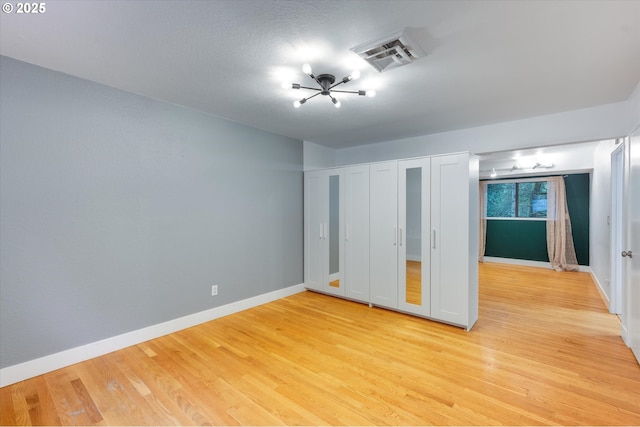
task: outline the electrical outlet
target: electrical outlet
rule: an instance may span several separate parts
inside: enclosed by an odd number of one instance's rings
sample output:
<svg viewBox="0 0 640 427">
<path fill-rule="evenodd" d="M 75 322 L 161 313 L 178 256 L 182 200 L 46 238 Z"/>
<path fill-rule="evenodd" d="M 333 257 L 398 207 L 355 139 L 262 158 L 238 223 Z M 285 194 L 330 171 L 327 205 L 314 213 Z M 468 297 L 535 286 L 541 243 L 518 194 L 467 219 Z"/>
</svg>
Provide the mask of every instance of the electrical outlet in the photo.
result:
<svg viewBox="0 0 640 427">
<path fill-rule="evenodd" d="M 218 295 L 218 287 L 217 285 L 213 285 L 211 289 L 211 295 L 214 296 Z"/>
</svg>

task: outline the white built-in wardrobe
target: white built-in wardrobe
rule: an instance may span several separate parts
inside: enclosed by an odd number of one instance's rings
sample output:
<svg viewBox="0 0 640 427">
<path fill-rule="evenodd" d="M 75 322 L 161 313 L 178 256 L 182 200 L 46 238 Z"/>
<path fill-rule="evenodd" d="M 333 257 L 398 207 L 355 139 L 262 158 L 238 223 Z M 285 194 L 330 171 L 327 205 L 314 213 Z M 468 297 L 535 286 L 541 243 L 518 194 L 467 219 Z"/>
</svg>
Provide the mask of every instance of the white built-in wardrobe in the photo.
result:
<svg viewBox="0 0 640 427">
<path fill-rule="evenodd" d="M 478 318 L 478 270 L 477 266 L 479 211 L 478 194 L 478 159 L 468 153 L 455 154 L 381 162 L 305 172 L 304 195 L 304 281 L 307 289 L 420 316 L 470 329 Z"/>
</svg>

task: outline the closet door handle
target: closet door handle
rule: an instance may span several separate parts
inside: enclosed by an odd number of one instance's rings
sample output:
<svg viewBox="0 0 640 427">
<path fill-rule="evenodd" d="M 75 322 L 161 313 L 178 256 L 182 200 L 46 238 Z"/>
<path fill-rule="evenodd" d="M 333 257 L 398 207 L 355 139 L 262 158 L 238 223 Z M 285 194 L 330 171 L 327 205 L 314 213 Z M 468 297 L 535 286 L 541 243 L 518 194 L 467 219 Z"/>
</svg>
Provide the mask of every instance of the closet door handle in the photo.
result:
<svg viewBox="0 0 640 427">
<path fill-rule="evenodd" d="M 432 231 L 433 246 L 432 244 L 433 249 L 436 249 L 436 231 L 434 228 Z"/>
<path fill-rule="evenodd" d="M 402 246 L 403 244 L 403 231 L 402 226 L 399 230 L 399 245 Z"/>
<path fill-rule="evenodd" d="M 345 241 L 349 241 L 350 235 L 349 225 L 347 224 L 345 224 Z"/>
<path fill-rule="evenodd" d="M 393 243 L 395 247 L 397 244 L 397 227 L 394 227 L 393 230 Z"/>
</svg>

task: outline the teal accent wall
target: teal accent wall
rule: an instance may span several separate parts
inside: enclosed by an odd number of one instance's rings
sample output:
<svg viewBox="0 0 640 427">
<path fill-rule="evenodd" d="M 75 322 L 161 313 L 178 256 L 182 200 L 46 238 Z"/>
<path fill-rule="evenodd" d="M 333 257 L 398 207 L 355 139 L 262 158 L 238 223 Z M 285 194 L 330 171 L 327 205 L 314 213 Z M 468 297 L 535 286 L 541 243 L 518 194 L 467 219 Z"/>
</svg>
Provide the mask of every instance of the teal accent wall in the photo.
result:
<svg viewBox="0 0 640 427">
<path fill-rule="evenodd" d="M 568 208 L 571 220 L 573 239 L 579 265 L 589 266 L 589 224 L 590 220 L 589 216 L 590 194 L 590 174 L 574 174 L 566 176 L 565 182 Z"/>
<path fill-rule="evenodd" d="M 538 220 L 487 220 L 485 256 L 530 260 L 535 261 L 549 261 L 547 252 L 546 241 L 546 221 Z"/>
<path fill-rule="evenodd" d="M 549 262 L 546 243 L 546 222 L 531 220 L 487 220 L 485 256 Z M 590 178 L 589 174 L 573 174 L 565 176 L 565 182 L 567 201 L 572 227 L 573 240 L 579 265 L 589 266 L 589 218 Z"/>
</svg>

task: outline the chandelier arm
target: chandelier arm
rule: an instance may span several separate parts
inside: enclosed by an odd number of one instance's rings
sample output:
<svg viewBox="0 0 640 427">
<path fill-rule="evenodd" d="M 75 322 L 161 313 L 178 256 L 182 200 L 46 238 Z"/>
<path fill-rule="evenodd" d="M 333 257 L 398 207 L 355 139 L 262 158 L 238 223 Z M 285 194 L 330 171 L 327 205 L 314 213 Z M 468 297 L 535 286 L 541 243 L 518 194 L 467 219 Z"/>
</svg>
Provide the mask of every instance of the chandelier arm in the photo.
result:
<svg viewBox="0 0 640 427">
<path fill-rule="evenodd" d="M 337 90 L 332 90 L 332 92 L 343 93 L 349 93 L 356 94 L 360 94 L 360 91 L 353 91 Z"/>
<path fill-rule="evenodd" d="M 322 86 L 322 85 L 318 78 L 317 78 L 315 74 L 310 74 L 309 77 L 313 79 L 321 88 Z"/>
<path fill-rule="evenodd" d="M 319 90 L 318 92 L 306 98 L 306 100 L 308 100 L 319 95 L 320 95 L 321 92 Z"/>
<path fill-rule="evenodd" d="M 345 83 L 344 79 L 342 80 L 341 80 L 329 87 L 330 90 L 339 85 Z"/>
<path fill-rule="evenodd" d="M 317 88 L 302 86 L 300 86 L 300 89 L 306 89 L 318 91 L 321 91 L 321 89 Z"/>
</svg>

